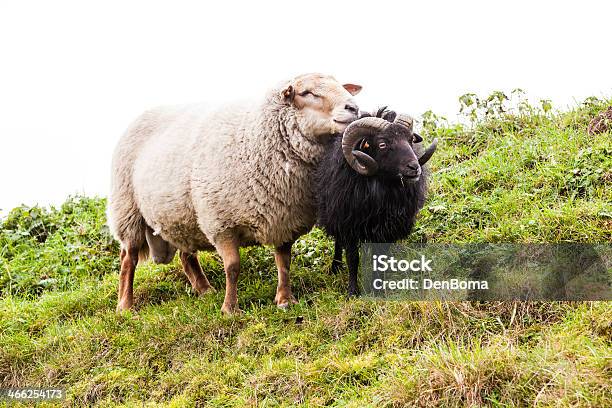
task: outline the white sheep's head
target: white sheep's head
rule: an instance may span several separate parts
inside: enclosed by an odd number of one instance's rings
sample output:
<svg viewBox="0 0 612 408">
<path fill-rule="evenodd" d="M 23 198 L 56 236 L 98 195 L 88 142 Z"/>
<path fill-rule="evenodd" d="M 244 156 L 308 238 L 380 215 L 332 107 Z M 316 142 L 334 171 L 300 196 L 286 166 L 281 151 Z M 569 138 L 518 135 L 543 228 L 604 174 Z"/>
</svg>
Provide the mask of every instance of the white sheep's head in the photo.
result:
<svg viewBox="0 0 612 408">
<path fill-rule="evenodd" d="M 291 105 L 296 109 L 296 118 L 300 129 L 305 138 L 315 141 L 323 142 L 329 139 L 329 135 L 342 134 L 348 125 L 358 118 L 358 107 L 352 97 L 361 91 L 362 86 L 351 84 L 341 84 L 331 76 L 315 73 L 301 75 L 288 82 L 281 91 L 281 97 L 284 103 Z"/>
</svg>

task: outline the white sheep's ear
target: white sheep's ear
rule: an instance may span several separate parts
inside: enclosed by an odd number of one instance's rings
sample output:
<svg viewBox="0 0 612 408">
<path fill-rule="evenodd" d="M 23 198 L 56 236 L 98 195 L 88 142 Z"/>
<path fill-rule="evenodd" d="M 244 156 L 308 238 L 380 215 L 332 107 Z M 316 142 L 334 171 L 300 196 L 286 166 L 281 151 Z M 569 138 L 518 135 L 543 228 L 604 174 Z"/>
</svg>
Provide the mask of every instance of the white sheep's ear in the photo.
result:
<svg viewBox="0 0 612 408">
<path fill-rule="evenodd" d="M 350 94 L 354 96 L 358 94 L 362 89 L 362 86 L 348 83 L 349 84 L 344 84 L 343 86 Z"/>
<path fill-rule="evenodd" d="M 281 91 L 281 96 L 285 102 L 290 103 L 293 101 L 295 95 L 295 91 L 292 85 L 288 85 L 286 88 Z"/>
</svg>

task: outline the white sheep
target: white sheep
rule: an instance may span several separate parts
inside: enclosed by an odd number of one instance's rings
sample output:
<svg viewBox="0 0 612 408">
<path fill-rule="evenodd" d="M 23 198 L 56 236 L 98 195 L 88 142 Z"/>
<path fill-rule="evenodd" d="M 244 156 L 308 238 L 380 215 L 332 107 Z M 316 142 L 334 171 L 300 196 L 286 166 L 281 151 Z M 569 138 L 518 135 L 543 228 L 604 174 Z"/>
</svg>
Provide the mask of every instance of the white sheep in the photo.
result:
<svg viewBox="0 0 612 408">
<path fill-rule="evenodd" d="M 297 77 L 270 91 L 261 103 L 252 106 L 234 105 L 211 111 L 197 105 L 158 108 L 145 113 L 133 123 L 118 143 L 113 157 L 111 191 L 108 209 L 109 226 L 121 244 L 121 266 L 117 310 L 130 309 L 133 304 L 133 278 L 139 255 L 142 260 L 149 251 L 156 262 L 170 262 L 178 248 L 184 271 L 196 292 L 201 295 L 213 289 L 203 272 L 196 255 L 196 251 L 216 249 L 223 259 L 226 276 L 226 289 L 222 312 L 227 313 L 239 312 L 236 289 L 239 272 L 239 247 L 254 244 L 274 245 L 279 284 L 274 302 L 281 308 L 295 302 L 289 282 L 289 273 L 292 243 L 312 227 L 316 219 L 312 182 L 314 171 L 334 135 L 342 133 L 348 124 L 357 118 L 358 109 L 352 98 L 362 87 L 350 84 L 342 85 L 332 77 L 319 74 L 305 74 Z"/>
</svg>

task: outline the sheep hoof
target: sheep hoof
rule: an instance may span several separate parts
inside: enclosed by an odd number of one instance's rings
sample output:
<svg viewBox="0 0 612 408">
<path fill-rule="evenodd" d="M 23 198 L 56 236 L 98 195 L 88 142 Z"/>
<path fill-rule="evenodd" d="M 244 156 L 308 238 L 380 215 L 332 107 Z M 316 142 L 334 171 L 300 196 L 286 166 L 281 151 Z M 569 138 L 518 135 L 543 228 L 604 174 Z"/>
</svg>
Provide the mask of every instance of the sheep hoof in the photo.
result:
<svg viewBox="0 0 612 408">
<path fill-rule="evenodd" d="M 216 291 L 216 289 L 212 286 L 208 285 L 210 286 L 206 286 L 195 288 L 196 287 L 193 288 L 195 292 L 198 296 L 202 296 L 206 294 L 215 293 Z"/>
<path fill-rule="evenodd" d="M 232 306 L 224 303 L 221 309 L 222 314 L 223 314 L 227 316 L 238 315 L 243 314 L 242 310 L 236 305 Z"/>
<path fill-rule="evenodd" d="M 286 302 L 277 304 L 277 308 L 278 308 L 285 311 L 289 309 L 290 305 L 296 304 L 298 302 L 296 301 L 292 301 L 290 302 Z"/>
<path fill-rule="evenodd" d="M 359 296 L 359 291 L 357 288 L 353 287 L 349 287 L 348 292 L 348 297 L 350 298 L 354 298 Z"/>
<path fill-rule="evenodd" d="M 127 301 L 121 301 L 117 304 L 116 311 L 118 313 L 120 313 L 131 310 L 133 306 L 133 302 Z"/>
<path fill-rule="evenodd" d="M 278 296 L 275 300 L 277 307 L 284 310 L 288 309 L 290 305 L 293 305 L 298 303 L 294 296 L 292 295 L 288 295 L 290 296 Z"/>
<path fill-rule="evenodd" d="M 330 274 L 336 275 L 339 274 L 342 268 L 342 263 L 336 262 L 332 262 L 331 266 L 329 267 L 328 272 Z"/>
</svg>

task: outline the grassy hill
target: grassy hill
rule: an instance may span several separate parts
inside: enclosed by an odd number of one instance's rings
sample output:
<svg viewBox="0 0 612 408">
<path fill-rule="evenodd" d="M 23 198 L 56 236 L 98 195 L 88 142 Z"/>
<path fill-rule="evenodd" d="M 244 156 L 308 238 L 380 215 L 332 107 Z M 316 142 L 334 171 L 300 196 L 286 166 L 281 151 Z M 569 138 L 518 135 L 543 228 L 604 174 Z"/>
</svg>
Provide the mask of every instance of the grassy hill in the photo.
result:
<svg viewBox="0 0 612 408">
<path fill-rule="evenodd" d="M 147 264 L 138 267 L 135 285 L 136 311 L 115 314 L 119 249 L 105 228 L 104 199 L 73 197 L 59 208 L 17 207 L 0 224 L 0 387 L 44 385 L 65 386 L 69 395 L 64 405 L 132 405 L 143 402 L 151 406 L 286 406 L 290 405 L 327 406 L 612 406 L 612 309 L 609 302 L 496 303 L 374 302 L 344 297 L 347 277 L 327 274 L 333 244 L 317 229 L 296 242 L 292 270 L 293 287 L 300 304 L 281 312 L 272 303 L 277 282 L 271 248 L 243 248 L 239 295 L 243 315 L 229 318 L 220 314 L 224 283 L 222 266 L 216 253 L 199 254 L 211 283 L 222 291 L 199 298 L 194 296 L 177 260 L 166 266 Z M 612 101 L 589 99 L 570 112 L 553 112 L 545 101 L 539 109 L 522 102 L 512 111 L 507 111 L 502 93 L 483 100 L 467 94 L 461 100 L 468 124 L 451 124 L 428 111 L 423 117 L 424 137 L 442 139 L 433 161 L 430 195 L 411 240 L 434 242 L 612 242 L 612 147 L 610 133 L 591 136 L 585 133 L 589 119 Z"/>
</svg>

